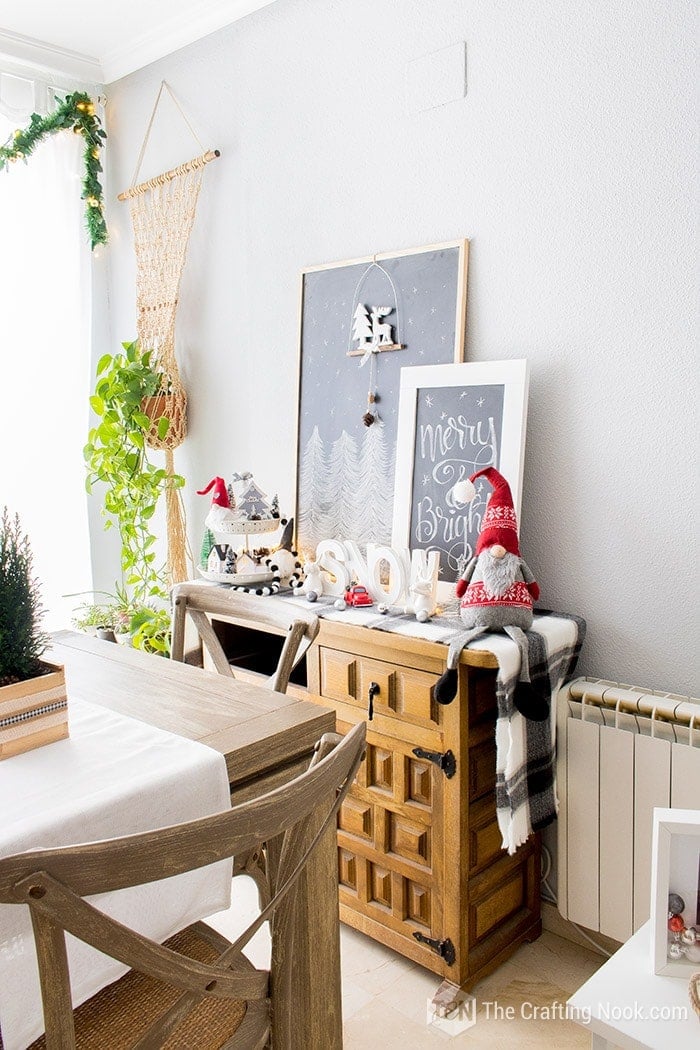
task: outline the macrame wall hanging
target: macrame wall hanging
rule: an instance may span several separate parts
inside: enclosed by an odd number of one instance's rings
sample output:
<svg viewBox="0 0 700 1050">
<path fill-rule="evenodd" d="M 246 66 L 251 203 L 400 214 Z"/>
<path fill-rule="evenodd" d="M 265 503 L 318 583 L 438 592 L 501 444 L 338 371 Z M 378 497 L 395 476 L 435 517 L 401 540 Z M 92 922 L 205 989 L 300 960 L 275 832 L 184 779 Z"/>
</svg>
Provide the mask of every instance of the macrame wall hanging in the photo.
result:
<svg viewBox="0 0 700 1050">
<path fill-rule="evenodd" d="M 205 150 L 168 85 L 163 80 L 154 105 L 130 188 L 118 196 L 119 201 L 129 200 L 133 225 L 136 258 L 137 332 L 141 350 L 155 350 L 156 367 L 161 375 L 161 389 L 143 407 L 145 413 L 155 421 L 146 439 L 149 447 L 165 451 L 165 469 L 171 477 L 174 473 L 174 451 L 185 439 L 187 398 L 175 356 L 175 328 L 180 282 L 202 182 L 204 166 L 220 155 L 218 150 Z M 139 184 L 137 180 L 158 106 L 164 89 L 168 92 L 202 151 L 201 155 L 173 169 Z M 169 485 L 166 489 L 167 569 L 171 584 L 188 579 L 185 517 L 180 491 Z M 170 421 L 164 437 L 156 421 L 164 417 Z"/>
</svg>

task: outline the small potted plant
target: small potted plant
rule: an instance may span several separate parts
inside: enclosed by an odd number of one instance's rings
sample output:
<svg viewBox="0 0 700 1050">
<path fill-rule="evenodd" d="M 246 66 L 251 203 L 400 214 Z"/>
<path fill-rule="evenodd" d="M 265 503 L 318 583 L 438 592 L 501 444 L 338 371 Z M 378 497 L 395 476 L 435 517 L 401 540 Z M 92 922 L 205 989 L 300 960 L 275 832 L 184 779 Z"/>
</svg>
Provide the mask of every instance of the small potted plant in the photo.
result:
<svg viewBox="0 0 700 1050">
<path fill-rule="evenodd" d="M 68 735 L 64 668 L 43 661 L 41 657 L 50 640 L 41 627 L 42 608 L 39 595 L 39 585 L 33 574 L 32 554 L 28 537 L 22 533 L 19 516 L 12 518 L 5 506 L 0 524 L 0 758 L 5 758 L 64 737 Z"/>
<path fill-rule="evenodd" d="M 113 609 L 106 604 L 84 602 L 73 611 L 72 622 L 76 629 L 90 635 L 114 642 L 114 628 L 115 618 Z"/>
</svg>

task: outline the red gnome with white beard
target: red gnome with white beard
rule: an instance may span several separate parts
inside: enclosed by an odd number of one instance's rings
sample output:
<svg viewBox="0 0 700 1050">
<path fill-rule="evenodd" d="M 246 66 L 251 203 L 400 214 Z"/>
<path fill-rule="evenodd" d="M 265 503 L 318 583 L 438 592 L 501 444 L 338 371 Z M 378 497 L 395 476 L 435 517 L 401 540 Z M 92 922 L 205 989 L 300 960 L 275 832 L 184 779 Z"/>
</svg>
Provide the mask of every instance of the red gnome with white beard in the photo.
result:
<svg viewBox="0 0 700 1050">
<path fill-rule="evenodd" d="M 548 705 L 536 696 L 530 685 L 528 646 L 524 632 L 533 625 L 533 601 L 539 599 L 539 587 L 531 571 L 520 554 L 516 518 L 510 487 L 505 479 L 495 468 L 489 467 L 472 475 L 468 481 L 458 483 L 453 490 L 454 501 L 466 505 L 476 494 L 473 482 L 482 475 L 490 482 L 493 491 L 489 498 L 475 552 L 456 584 L 456 596 L 461 599 L 460 617 L 468 630 L 453 640 L 448 655 L 447 670 L 436 685 L 435 696 L 440 703 L 448 703 L 455 697 L 457 685 L 457 665 L 462 648 L 476 637 L 497 630 L 504 630 L 518 645 L 521 655 L 521 670 L 514 698 L 515 705 L 524 716 L 541 721 L 549 715 Z"/>
</svg>

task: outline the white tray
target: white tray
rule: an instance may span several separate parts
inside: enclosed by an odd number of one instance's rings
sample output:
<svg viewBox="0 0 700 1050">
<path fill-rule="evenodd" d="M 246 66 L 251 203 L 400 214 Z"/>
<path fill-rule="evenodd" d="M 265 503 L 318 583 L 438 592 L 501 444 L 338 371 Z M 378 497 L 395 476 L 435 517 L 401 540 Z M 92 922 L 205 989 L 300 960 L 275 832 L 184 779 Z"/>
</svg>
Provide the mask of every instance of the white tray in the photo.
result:
<svg viewBox="0 0 700 1050">
<path fill-rule="evenodd" d="M 232 586 L 250 586 L 261 585 L 270 581 L 274 578 L 273 572 L 264 572 L 247 574 L 237 573 L 219 573 L 203 569 L 198 567 L 197 571 L 205 579 L 210 582 Z"/>
<path fill-rule="evenodd" d="M 225 529 L 217 528 L 211 529 L 215 536 L 249 535 L 259 533 L 265 533 L 275 531 L 281 527 L 281 522 L 279 518 L 274 519 L 268 519 L 250 520 L 244 519 L 234 521 L 230 523 L 230 528 Z"/>
</svg>

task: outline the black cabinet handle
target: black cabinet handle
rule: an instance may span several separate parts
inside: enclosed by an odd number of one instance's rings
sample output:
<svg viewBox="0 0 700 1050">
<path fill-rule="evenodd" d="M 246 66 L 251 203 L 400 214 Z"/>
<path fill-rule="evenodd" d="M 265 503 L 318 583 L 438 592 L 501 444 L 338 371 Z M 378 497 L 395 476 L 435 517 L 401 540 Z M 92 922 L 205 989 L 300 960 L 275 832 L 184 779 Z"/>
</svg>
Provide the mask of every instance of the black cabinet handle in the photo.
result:
<svg viewBox="0 0 700 1050">
<path fill-rule="evenodd" d="M 374 697 L 380 693 L 380 686 L 375 682 L 371 682 L 368 689 L 368 720 L 372 721 L 374 710 Z"/>
</svg>

